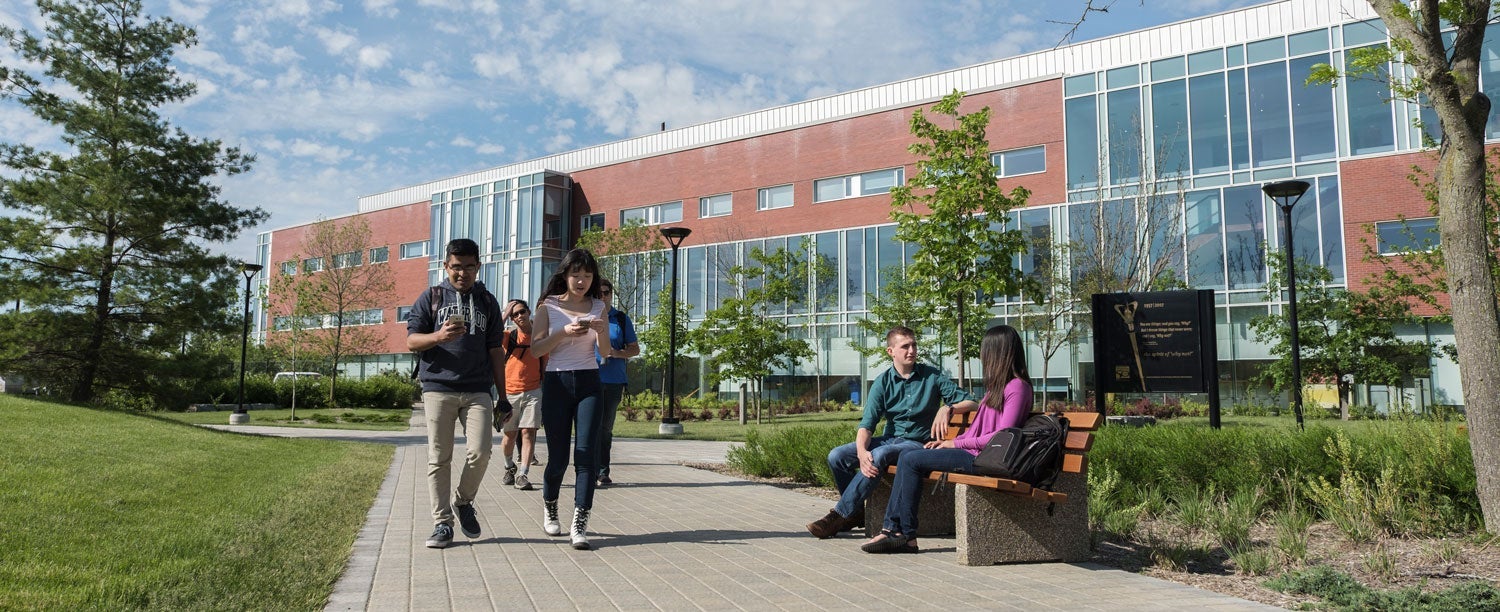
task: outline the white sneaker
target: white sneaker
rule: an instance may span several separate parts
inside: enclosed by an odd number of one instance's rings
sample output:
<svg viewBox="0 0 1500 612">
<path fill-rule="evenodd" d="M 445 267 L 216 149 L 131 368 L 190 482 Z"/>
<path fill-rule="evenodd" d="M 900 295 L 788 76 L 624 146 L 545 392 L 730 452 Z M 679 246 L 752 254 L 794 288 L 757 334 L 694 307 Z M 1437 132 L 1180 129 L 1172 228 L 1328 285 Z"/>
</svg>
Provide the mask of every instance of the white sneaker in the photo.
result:
<svg viewBox="0 0 1500 612">
<path fill-rule="evenodd" d="M 544 500 L 544 530 L 547 535 L 556 536 L 561 535 L 562 531 L 558 515 L 557 500 L 550 501 Z"/>
<path fill-rule="evenodd" d="M 586 533 L 590 510 L 575 507 L 575 512 L 571 528 L 571 542 L 572 548 L 579 550 L 590 550 L 590 545 Z"/>
</svg>

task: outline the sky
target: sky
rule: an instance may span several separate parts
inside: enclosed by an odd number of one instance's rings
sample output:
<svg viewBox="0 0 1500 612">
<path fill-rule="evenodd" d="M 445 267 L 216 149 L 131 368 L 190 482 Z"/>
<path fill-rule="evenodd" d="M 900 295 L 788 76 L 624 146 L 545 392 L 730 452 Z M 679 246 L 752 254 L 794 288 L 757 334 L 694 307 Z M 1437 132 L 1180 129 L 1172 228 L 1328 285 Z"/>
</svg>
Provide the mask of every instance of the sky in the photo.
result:
<svg viewBox="0 0 1500 612">
<path fill-rule="evenodd" d="M 354 213 L 360 196 L 658 131 L 664 122 L 669 129 L 1055 47 L 1071 27 L 1083 12 L 1089 0 L 656 0 L 144 0 L 146 15 L 170 18 L 197 30 L 198 45 L 176 51 L 173 62 L 182 77 L 198 86 L 193 98 L 159 109 L 165 119 L 196 137 L 217 139 L 258 157 L 250 173 L 218 179 L 225 201 L 268 211 L 269 220 L 213 250 L 252 262 L 257 232 Z M 1258 3 L 1251 0 L 1091 0 L 1110 11 L 1090 14 L 1071 40 L 1081 42 Z M 0 140 L 62 151 L 61 131 L 29 114 L 14 101 L 0 100 Z M 44 25 L 31 0 L 0 0 L 0 24 L 41 33 Z M 17 66 L 14 53 L 0 45 L 0 65 Z"/>
</svg>

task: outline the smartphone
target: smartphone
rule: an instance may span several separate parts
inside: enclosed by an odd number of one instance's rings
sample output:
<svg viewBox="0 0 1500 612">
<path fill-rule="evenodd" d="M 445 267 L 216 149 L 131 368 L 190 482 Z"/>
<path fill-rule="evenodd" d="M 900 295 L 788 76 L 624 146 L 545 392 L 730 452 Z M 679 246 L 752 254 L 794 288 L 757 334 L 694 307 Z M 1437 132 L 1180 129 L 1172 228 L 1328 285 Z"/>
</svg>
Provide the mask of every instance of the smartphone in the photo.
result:
<svg viewBox="0 0 1500 612">
<path fill-rule="evenodd" d="M 466 318 L 464 314 L 458 313 L 453 313 L 447 318 L 447 322 L 452 323 L 458 325 L 462 325 L 466 323 Z"/>
</svg>

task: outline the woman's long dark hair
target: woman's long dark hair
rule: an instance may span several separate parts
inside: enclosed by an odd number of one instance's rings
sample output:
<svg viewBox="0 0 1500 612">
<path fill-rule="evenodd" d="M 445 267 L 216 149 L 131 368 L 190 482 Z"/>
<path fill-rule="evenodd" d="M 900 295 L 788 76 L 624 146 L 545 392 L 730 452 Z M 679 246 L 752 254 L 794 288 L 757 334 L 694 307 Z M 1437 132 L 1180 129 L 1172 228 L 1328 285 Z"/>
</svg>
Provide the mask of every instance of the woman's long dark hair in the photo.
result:
<svg viewBox="0 0 1500 612">
<path fill-rule="evenodd" d="M 565 294 L 567 290 L 567 274 L 576 271 L 585 271 L 593 274 L 593 280 L 586 293 L 587 297 L 600 299 L 599 286 L 601 277 L 596 259 L 587 249 L 575 248 L 567 253 L 560 262 L 556 270 L 548 280 L 542 294 L 542 299 L 555 295 Z"/>
<path fill-rule="evenodd" d="M 1024 349 L 1018 332 L 1012 327 L 1005 325 L 998 325 L 988 329 L 982 341 L 980 349 L 985 391 L 993 405 L 998 405 L 1004 396 L 1004 390 L 1010 380 L 1019 378 L 1026 381 L 1030 384 Z"/>
</svg>

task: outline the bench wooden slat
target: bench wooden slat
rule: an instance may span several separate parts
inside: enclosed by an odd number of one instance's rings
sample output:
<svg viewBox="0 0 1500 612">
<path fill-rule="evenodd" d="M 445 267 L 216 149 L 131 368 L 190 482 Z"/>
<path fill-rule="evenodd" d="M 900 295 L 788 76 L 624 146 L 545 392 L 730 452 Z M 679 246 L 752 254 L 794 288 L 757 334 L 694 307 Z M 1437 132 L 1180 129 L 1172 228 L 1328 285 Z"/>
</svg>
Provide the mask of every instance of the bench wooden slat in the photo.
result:
<svg viewBox="0 0 1500 612">
<path fill-rule="evenodd" d="M 1087 465 L 1087 457 L 1081 454 L 1065 453 L 1063 457 L 1063 462 L 1062 471 L 1069 473 L 1083 473 Z"/>
<path fill-rule="evenodd" d="M 1071 451 L 1085 452 L 1091 449 L 1094 433 L 1086 431 L 1075 431 L 1070 429 L 1064 441 L 1064 448 Z"/>
<path fill-rule="evenodd" d="M 1069 423 L 1070 431 L 1075 430 L 1088 430 L 1090 431 L 1098 429 L 1102 419 L 1100 414 L 1096 412 L 1064 412 L 1063 415 L 1069 419 Z"/>
</svg>

